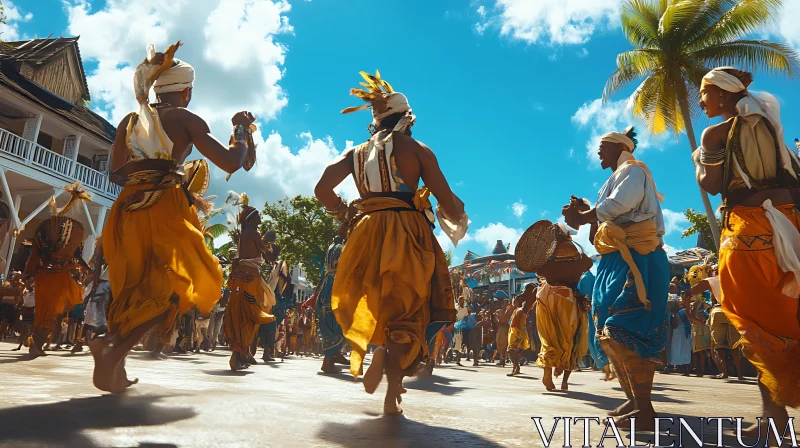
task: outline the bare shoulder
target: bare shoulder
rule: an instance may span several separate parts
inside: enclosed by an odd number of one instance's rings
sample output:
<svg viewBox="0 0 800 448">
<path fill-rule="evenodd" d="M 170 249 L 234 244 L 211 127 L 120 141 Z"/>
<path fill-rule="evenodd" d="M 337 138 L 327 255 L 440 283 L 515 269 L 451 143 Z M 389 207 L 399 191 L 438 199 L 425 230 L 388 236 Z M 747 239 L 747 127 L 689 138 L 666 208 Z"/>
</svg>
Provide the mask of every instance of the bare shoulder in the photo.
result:
<svg viewBox="0 0 800 448">
<path fill-rule="evenodd" d="M 719 144 L 720 142 L 724 143 L 727 139 L 727 137 L 731 129 L 733 122 L 731 119 L 718 124 L 710 126 L 704 130 L 701 140 L 703 145 L 710 144 Z"/>
<path fill-rule="evenodd" d="M 392 138 L 396 146 L 399 145 L 404 148 L 412 150 L 425 149 L 429 151 L 431 150 L 423 143 L 417 140 L 405 133 L 401 132 L 393 132 Z"/>
</svg>

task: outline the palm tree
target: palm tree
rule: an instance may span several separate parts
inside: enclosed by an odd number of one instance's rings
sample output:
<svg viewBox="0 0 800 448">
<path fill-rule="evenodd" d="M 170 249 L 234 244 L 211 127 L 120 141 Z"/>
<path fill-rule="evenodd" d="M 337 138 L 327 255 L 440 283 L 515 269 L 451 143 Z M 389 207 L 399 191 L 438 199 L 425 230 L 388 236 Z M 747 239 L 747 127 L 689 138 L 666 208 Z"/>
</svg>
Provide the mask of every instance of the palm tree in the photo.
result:
<svg viewBox="0 0 800 448">
<path fill-rule="evenodd" d="M 219 223 L 215 224 L 209 224 L 210 220 L 223 214 L 224 210 L 220 208 L 211 210 L 200 219 L 201 227 L 201 231 L 203 234 L 208 248 L 213 251 L 214 249 L 214 240 L 219 237 L 230 231 L 227 225 Z"/>
<path fill-rule="evenodd" d="M 769 41 L 748 39 L 750 34 L 774 24 L 783 0 L 623 0 L 621 21 L 624 33 L 635 49 L 617 55 L 617 69 L 606 83 L 603 98 L 605 102 L 613 94 L 637 80 L 644 79 L 631 98 L 634 114 L 645 119 L 651 132 L 658 134 L 670 130 L 676 134 L 685 130 L 693 152 L 698 147 L 690 115 L 699 111 L 699 88 L 703 75 L 718 65 L 733 65 L 749 71 L 763 70 L 782 73 L 792 76 L 800 61 L 797 52 L 790 46 Z M 707 194 L 701 188 L 701 195 L 717 247 L 719 247 L 719 228 Z"/>
</svg>

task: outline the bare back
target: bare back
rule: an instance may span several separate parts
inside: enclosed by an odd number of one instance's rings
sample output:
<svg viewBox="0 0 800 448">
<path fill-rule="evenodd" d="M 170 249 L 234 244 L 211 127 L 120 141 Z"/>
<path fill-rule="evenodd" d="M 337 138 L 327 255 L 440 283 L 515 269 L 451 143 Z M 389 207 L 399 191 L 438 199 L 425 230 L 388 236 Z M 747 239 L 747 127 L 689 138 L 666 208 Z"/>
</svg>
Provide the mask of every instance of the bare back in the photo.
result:
<svg viewBox="0 0 800 448">
<path fill-rule="evenodd" d="M 239 257 L 242 259 L 249 259 L 261 257 L 263 252 L 259 244 L 260 242 L 262 247 L 263 245 L 260 235 L 255 229 L 250 228 L 246 228 L 242 230 L 239 241 Z"/>
<path fill-rule="evenodd" d="M 183 163 L 191 153 L 193 146 L 212 163 L 228 173 L 233 173 L 242 166 L 247 149 L 244 145 L 237 143 L 227 147 L 212 136 L 208 125 L 202 118 L 185 108 L 165 104 L 154 107 L 158 114 L 165 133 L 173 143 L 172 156 L 173 161 L 178 164 Z M 115 172 L 121 169 L 129 160 L 129 150 L 127 142 L 127 128 L 131 118 L 132 114 L 125 117 L 118 126 L 114 146 L 112 151 L 111 170 Z M 234 119 L 246 113 L 240 112 Z"/>
</svg>

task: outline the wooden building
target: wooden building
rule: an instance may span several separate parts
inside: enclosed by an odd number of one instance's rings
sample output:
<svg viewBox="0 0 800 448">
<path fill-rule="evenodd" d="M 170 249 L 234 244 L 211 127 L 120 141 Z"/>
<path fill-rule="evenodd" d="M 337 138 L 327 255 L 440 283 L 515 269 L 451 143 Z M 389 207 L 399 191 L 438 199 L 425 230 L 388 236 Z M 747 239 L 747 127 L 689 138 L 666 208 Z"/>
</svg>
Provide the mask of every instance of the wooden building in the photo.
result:
<svg viewBox="0 0 800 448">
<path fill-rule="evenodd" d="M 68 200 L 63 187 L 79 180 L 91 195 L 91 201 L 83 207 L 82 221 L 87 231 L 85 258 L 92 256 L 95 239 L 102 229 L 106 214 L 121 189 L 108 179 L 108 162 L 116 131 L 115 126 L 88 108 L 90 95 L 78 45 L 78 38 L 60 38 L 7 42 L 0 48 L 0 202 L 0 234 L 3 238 L 0 254 L 0 263 L 6 276 L 12 263 L 18 267 L 25 251 L 20 242 L 33 234 L 38 223 L 49 215 L 47 207 L 51 197 L 56 196 L 59 207 Z M 17 260 L 12 259 L 13 253 L 21 253 Z"/>
</svg>

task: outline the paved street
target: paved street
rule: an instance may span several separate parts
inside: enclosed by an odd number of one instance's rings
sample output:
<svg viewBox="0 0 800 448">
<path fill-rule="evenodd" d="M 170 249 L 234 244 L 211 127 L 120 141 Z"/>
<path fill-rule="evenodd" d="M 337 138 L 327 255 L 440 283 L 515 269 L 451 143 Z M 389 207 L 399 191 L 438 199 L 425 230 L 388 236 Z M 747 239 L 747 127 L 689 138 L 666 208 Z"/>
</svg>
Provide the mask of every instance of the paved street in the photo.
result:
<svg viewBox="0 0 800 448">
<path fill-rule="evenodd" d="M 542 371 L 534 367 L 523 368 L 523 377 L 507 378 L 509 370 L 486 365 L 477 368 L 452 366 L 437 368 L 432 378 L 406 380 L 405 415 L 400 417 L 381 417 L 383 387 L 372 397 L 346 373 L 332 378 L 317 373 L 321 360 L 312 358 L 291 358 L 283 362 L 256 365 L 246 372 L 234 373 L 227 370 L 228 351 L 171 357 L 164 361 L 149 360 L 144 353 L 132 352 L 128 362 L 129 377 L 140 377 L 140 383 L 121 396 L 102 396 L 91 384 L 92 359 L 88 351 L 75 355 L 58 351 L 44 358 L 28 360 L 27 355 L 9 351 L 13 345 L 0 342 L 0 447 L 207 447 L 326 446 L 359 448 L 376 447 L 534 447 L 542 445 L 530 417 L 541 416 L 548 433 L 555 416 L 605 416 L 605 411 L 621 404 L 623 395 L 618 385 L 601 381 L 602 374 L 595 372 L 574 373 L 570 393 L 546 393 L 540 381 Z M 654 400 L 661 416 L 744 416 L 749 422 L 759 409 L 758 391 L 752 379 L 745 383 L 657 374 Z M 581 446 L 582 425 L 573 427 L 573 446 Z M 563 446 L 563 427 L 558 428 L 554 446 Z M 591 438 L 596 447 L 602 430 L 596 425 Z M 714 438 L 714 429 L 704 437 L 709 444 Z"/>
</svg>

